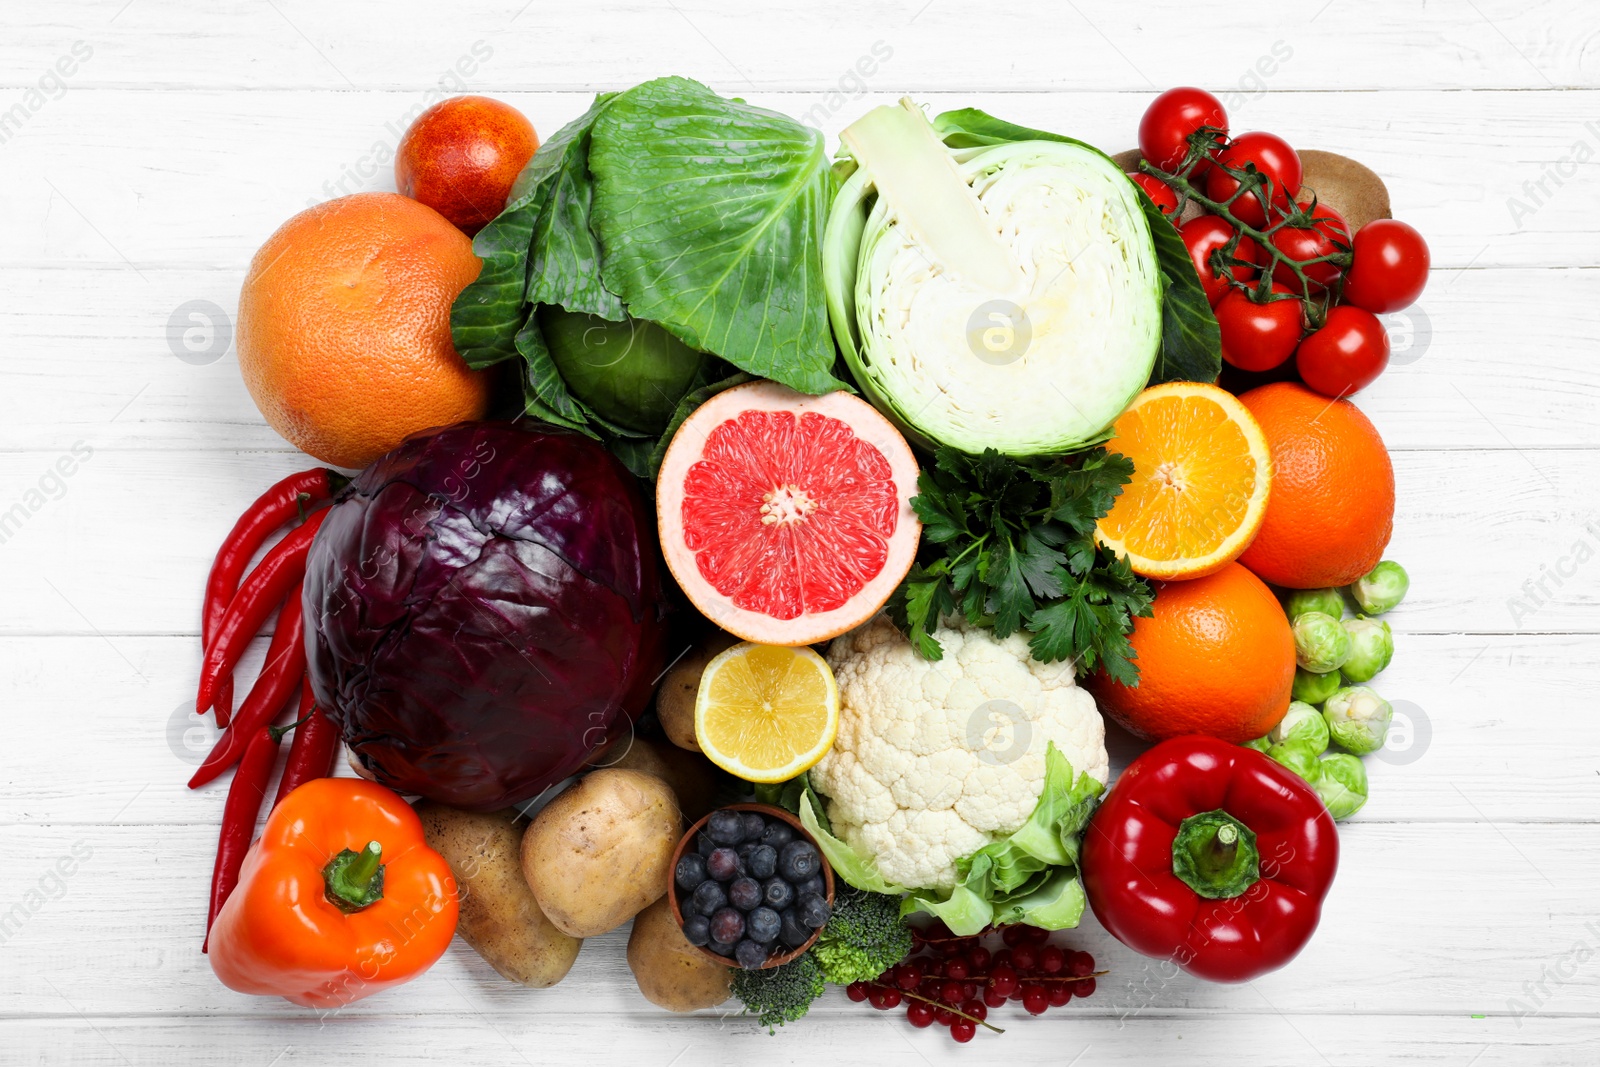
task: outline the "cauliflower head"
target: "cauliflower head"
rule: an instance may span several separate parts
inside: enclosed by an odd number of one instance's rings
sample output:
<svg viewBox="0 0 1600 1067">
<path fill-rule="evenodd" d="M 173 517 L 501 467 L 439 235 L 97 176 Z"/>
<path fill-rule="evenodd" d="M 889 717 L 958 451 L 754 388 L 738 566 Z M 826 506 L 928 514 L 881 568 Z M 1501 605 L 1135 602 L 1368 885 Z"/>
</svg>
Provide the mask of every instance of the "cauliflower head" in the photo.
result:
<svg viewBox="0 0 1600 1067">
<path fill-rule="evenodd" d="M 946 654 L 940 662 L 924 661 L 887 617 L 881 615 L 833 642 L 828 653 L 840 696 L 840 725 L 834 747 L 811 771 L 811 782 L 827 799 L 826 810 L 836 836 L 874 859 L 886 880 L 911 888 L 950 890 L 959 881 L 955 861 L 1015 832 L 1029 819 L 1045 783 L 1047 745 L 1052 741 L 1074 768 L 1105 784 L 1109 772 L 1103 724 L 1091 694 L 1076 685 L 1070 664 L 1045 664 L 1031 658 L 1025 635 L 997 638 L 991 630 L 958 623 L 935 634 Z"/>
</svg>

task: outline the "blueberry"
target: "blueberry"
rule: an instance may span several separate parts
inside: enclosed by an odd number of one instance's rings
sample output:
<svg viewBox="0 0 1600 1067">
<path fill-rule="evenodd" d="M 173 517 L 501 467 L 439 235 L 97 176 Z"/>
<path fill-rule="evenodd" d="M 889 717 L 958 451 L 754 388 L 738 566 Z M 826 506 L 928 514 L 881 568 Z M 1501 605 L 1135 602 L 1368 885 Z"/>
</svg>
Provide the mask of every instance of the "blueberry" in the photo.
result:
<svg viewBox="0 0 1600 1067">
<path fill-rule="evenodd" d="M 724 907 L 714 913 L 710 918 L 710 932 L 713 940 L 727 944 L 734 944 L 744 936 L 746 926 L 744 916 L 734 908 Z"/>
<path fill-rule="evenodd" d="M 796 908 L 800 922 L 811 929 L 816 929 L 825 925 L 831 915 L 831 910 L 824 897 L 817 894 L 807 894 L 799 898 Z"/>
<path fill-rule="evenodd" d="M 704 915 L 690 915 L 685 918 L 682 929 L 685 936 L 689 943 L 696 946 L 706 946 L 710 940 L 709 921 Z"/>
<path fill-rule="evenodd" d="M 779 852 L 778 873 L 789 881 L 798 883 L 818 873 L 820 868 L 820 858 L 816 850 L 808 841 L 791 841 L 783 846 Z"/>
<path fill-rule="evenodd" d="M 739 812 L 724 809 L 711 813 L 706 824 L 706 834 L 719 845 L 734 845 L 743 840 L 744 834 L 743 820 Z"/>
<path fill-rule="evenodd" d="M 746 926 L 746 931 L 748 939 L 768 945 L 777 938 L 781 929 L 782 921 L 778 912 L 769 907 L 758 907 L 748 915 Z"/>
<path fill-rule="evenodd" d="M 826 897 L 826 885 L 821 873 L 794 884 L 795 893 L 796 897 L 814 894 Z"/>
<path fill-rule="evenodd" d="M 727 905 L 727 896 L 724 887 L 714 880 L 707 880 L 698 885 L 691 896 L 691 911 L 704 916 L 709 916 Z"/>
<path fill-rule="evenodd" d="M 780 878 L 773 877 L 766 880 L 763 884 L 763 898 L 766 905 L 772 909 L 782 910 L 789 907 L 795 899 L 795 893 L 792 885 Z"/>
<path fill-rule="evenodd" d="M 706 860 L 706 869 L 710 877 L 720 882 L 726 882 L 738 877 L 743 865 L 734 849 L 727 847 L 719 847 Z"/>
<path fill-rule="evenodd" d="M 767 821 L 761 814 L 754 812 L 744 812 L 742 816 L 744 841 L 759 841 L 767 826 Z"/>
<path fill-rule="evenodd" d="M 707 879 L 706 859 L 696 853 L 686 853 L 679 859 L 675 871 L 675 881 L 682 890 L 691 891 Z"/>
<path fill-rule="evenodd" d="M 778 820 L 773 820 L 767 825 L 760 838 L 762 843 L 777 849 L 794 839 L 794 832 L 790 826 Z"/>
<path fill-rule="evenodd" d="M 742 911 L 748 912 L 760 906 L 763 899 L 763 892 L 760 883 L 749 877 L 741 877 L 734 880 L 728 887 L 728 898 L 732 906 Z"/>
<path fill-rule="evenodd" d="M 779 938 L 783 943 L 791 948 L 799 948 L 811 939 L 814 931 L 805 927 L 800 921 L 795 909 L 791 907 L 783 910 L 780 917 L 781 922 Z"/>
<path fill-rule="evenodd" d="M 746 841 L 736 846 L 735 850 L 744 867 L 748 869 L 749 862 L 751 857 L 760 846 L 759 842 L 751 841 Z"/>
<path fill-rule="evenodd" d="M 703 830 L 696 835 L 695 852 L 703 858 L 707 857 L 716 849 L 717 845 Z"/>
<path fill-rule="evenodd" d="M 735 950 L 735 945 L 731 944 L 723 944 L 713 939 L 708 942 L 705 947 L 717 954 L 724 957 L 733 957 Z"/>
<path fill-rule="evenodd" d="M 737 944 L 734 956 L 740 967 L 747 970 L 760 969 L 766 961 L 769 955 L 768 947 L 751 939 L 744 939 Z"/>
<path fill-rule="evenodd" d="M 745 859 L 747 868 L 751 876 L 763 880 L 772 877 L 776 870 L 778 855 L 775 849 L 769 845 L 763 844 L 757 844 Z"/>
</svg>

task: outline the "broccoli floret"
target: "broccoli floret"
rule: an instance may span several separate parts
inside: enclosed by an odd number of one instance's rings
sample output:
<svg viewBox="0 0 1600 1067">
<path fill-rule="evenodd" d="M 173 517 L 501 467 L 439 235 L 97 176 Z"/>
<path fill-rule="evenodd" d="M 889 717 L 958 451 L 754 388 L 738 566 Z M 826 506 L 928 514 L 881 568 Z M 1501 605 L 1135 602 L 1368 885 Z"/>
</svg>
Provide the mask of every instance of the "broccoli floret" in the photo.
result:
<svg viewBox="0 0 1600 1067">
<path fill-rule="evenodd" d="M 744 1005 L 746 1014 L 756 1015 L 761 1023 L 770 1029 L 803 1017 L 814 1000 L 823 995 L 825 984 L 822 969 L 810 951 L 789 963 L 766 970 L 734 969 L 732 992 Z"/>
<path fill-rule="evenodd" d="M 911 953 L 912 945 L 911 932 L 900 916 L 900 898 L 841 886 L 835 896 L 832 914 L 812 951 L 827 981 L 838 984 L 874 979 Z"/>
</svg>

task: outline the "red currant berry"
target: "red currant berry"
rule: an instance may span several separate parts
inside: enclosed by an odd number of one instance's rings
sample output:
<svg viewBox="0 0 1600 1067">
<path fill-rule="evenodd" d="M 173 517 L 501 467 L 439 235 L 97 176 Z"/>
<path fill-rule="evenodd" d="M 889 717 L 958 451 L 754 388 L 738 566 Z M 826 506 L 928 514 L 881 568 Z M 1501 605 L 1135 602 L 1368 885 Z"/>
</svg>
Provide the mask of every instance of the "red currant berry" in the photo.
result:
<svg viewBox="0 0 1600 1067">
<path fill-rule="evenodd" d="M 1074 977 L 1084 977 L 1092 973 L 1094 969 L 1093 957 L 1086 952 L 1078 951 L 1072 951 L 1068 956 L 1066 973 Z"/>
<path fill-rule="evenodd" d="M 1002 935 L 1002 941 L 1008 947 L 1014 947 L 1022 943 L 1027 938 L 1026 928 L 1018 925 L 1004 927 Z"/>
<path fill-rule="evenodd" d="M 1071 984 L 1073 988 L 1072 991 L 1074 995 L 1083 998 L 1091 996 L 1095 992 L 1096 986 L 1096 980 L 1092 977 L 1085 977 L 1077 980 Z"/>
<path fill-rule="evenodd" d="M 963 984 L 955 981 L 947 981 L 941 985 L 939 999 L 949 1004 L 957 1004 L 965 999 Z"/>
<path fill-rule="evenodd" d="M 934 1023 L 935 1009 L 929 1005 L 920 1001 L 912 1001 L 907 1008 L 907 1018 L 911 1025 L 917 1028 L 926 1028 Z"/>
<path fill-rule="evenodd" d="M 1073 983 L 1065 982 L 1054 982 L 1049 985 L 1048 995 L 1051 1006 L 1056 1007 L 1066 1006 L 1072 998 L 1072 992 L 1071 987 Z"/>
<path fill-rule="evenodd" d="M 1025 940 L 1036 945 L 1041 945 L 1048 941 L 1051 932 L 1042 928 L 1032 927 L 1024 927 L 1025 935 Z"/>
<path fill-rule="evenodd" d="M 847 997 L 854 1002 L 861 1002 L 868 999 L 869 993 L 865 984 L 861 982 L 852 982 L 847 985 L 846 990 Z"/>
<path fill-rule="evenodd" d="M 973 973 L 986 973 L 992 964 L 993 954 L 986 948 L 980 945 L 971 950 L 967 955 L 967 963 Z"/>
<path fill-rule="evenodd" d="M 946 1007 L 941 1007 L 935 1010 L 935 1021 L 940 1025 L 945 1026 L 949 1026 L 956 1022 L 958 1018 L 953 1011 Z"/>
<path fill-rule="evenodd" d="M 963 1003 L 960 1010 L 964 1013 L 978 1020 L 985 1020 L 987 1017 L 987 1008 L 984 1003 L 976 999 L 971 999 Z"/>
<path fill-rule="evenodd" d="M 950 1026 L 951 1037 L 958 1043 L 966 1043 L 972 1040 L 976 1032 L 976 1024 L 965 1020 L 958 1020 Z"/>
<path fill-rule="evenodd" d="M 1022 944 L 1013 949 L 1012 960 L 1015 967 L 1018 971 L 1024 972 L 1031 971 L 1039 965 L 1039 950 L 1031 944 Z"/>
<path fill-rule="evenodd" d="M 911 990 L 916 988 L 923 979 L 922 969 L 916 963 L 906 962 L 895 967 L 894 984 L 904 990 Z"/>
<path fill-rule="evenodd" d="M 966 959 L 958 957 L 946 961 L 943 968 L 943 973 L 945 977 L 959 981 L 967 979 L 970 972 Z"/>
<path fill-rule="evenodd" d="M 992 955 L 991 967 L 1011 966 L 1013 961 L 1011 949 L 1007 948 L 1003 948 Z"/>
<path fill-rule="evenodd" d="M 994 968 L 989 977 L 989 987 L 1007 996 L 1016 991 L 1019 986 L 1019 978 L 1014 969 L 1008 965 L 999 965 Z"/>
<path fill-rule="evenodd" d="M 890 987 L 883 989 L 880 994 L 881 1006 L 882 1010 L 891 1010 L 900 1006 L 904 998 L 900 990 Z"/>
<path fill-rule="evenodd" d="M 1066 955 L 1058 946 L 1048 945 L 1041 950 L 1039 957 L 1039 965 L 1041 970 L 1048 975 L 1060 974 L 1066 967 Z"/>
<path fill-rule="evenodd" d="M 1009 994 L 999 992 L 992 985 L 984 991 L 983 998 L 984 1003 L 989 1007 L 996 1008 L 1002 1007 L 1008 1000 Z"/>
<path fill-rule="evenodd" d="M 1040 990 L 1032 989 L 1024 994 L 1022 1001 L 1024 1009 L 1032 1015 L 1042 1015 L 1048 1010 L 1049 1004 L 1048 994 Z"/>
</svg>

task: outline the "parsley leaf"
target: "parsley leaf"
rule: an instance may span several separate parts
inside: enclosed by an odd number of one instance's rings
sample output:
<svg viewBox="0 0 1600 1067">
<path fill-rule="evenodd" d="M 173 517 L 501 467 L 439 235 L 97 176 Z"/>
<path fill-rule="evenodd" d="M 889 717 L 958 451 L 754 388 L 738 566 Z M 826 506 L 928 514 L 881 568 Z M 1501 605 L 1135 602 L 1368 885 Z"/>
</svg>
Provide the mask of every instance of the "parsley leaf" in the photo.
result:
<svg viewBox="0 0 1600 1067">
<path fill-rule="evenodd" d="M 1072 661 L 1078 675 L 1098 669 L 1127 685 L 1137 685 L 1138 670 L 1128 638 L 1134 617 L 1150 615 L 1153 595 L 1148 584 L 1133 573 L 1127 562 L 1093 542 L 1094 529 L 1132 477 L 1132 462 L 1098 447 L 1073 457 L 1017 461 L 991 449 L 976 457 L 944 446 L 919 477 L 919 495 L 911 501 L 924 526 L 924 556 L 888 604 L 891 617 L 925 659 L 940 660 L 943 650 L 933 635 L 943 617 L 959 612 L 972 624 L 990 626 L 1002 637 L 1026 629 L 1033 657 L 1045 662 Z"/>
</svg>

